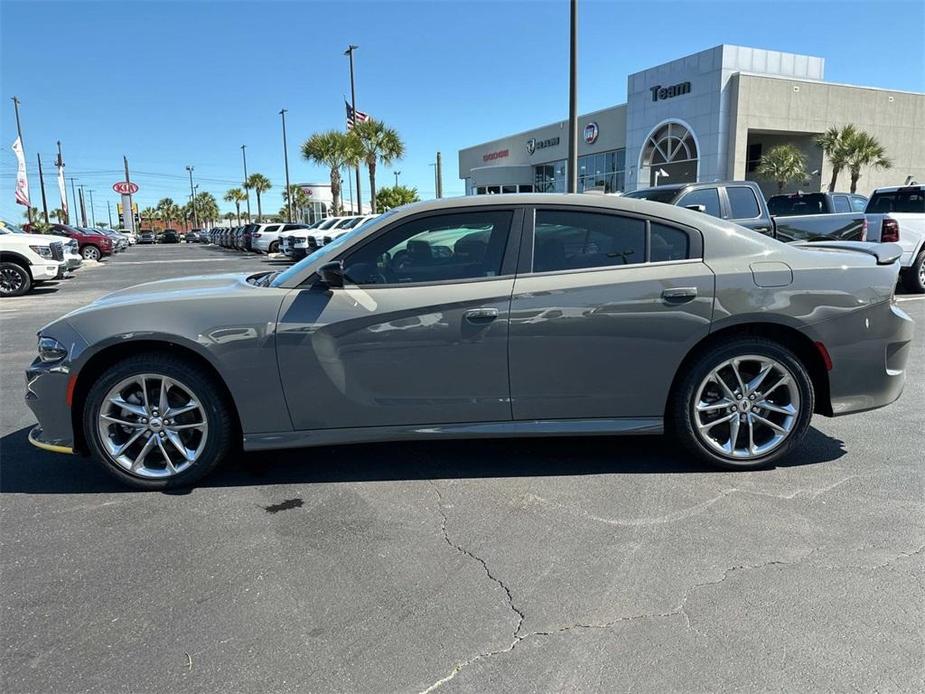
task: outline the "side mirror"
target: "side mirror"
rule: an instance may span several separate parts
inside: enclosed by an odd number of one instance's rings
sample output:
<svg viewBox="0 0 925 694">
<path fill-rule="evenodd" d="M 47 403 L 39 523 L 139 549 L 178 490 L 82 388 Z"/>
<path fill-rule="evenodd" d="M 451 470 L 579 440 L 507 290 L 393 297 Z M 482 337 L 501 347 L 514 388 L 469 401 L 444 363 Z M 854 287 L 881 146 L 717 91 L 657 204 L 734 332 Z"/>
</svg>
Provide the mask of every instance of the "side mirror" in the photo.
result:
<svg viewBox="0 0 925 694">
<path fill-rule="evenodd" d="M 705 205 L 701 204 L 694 204 L 690 205 L 686 205 L 685 208 L 691 210 L 696 211 L 701 213 L 705 213 L 706 209 Z"/>
<path fill-rule="evenodd" d="M 321 266 L 318 271 L 322 283 L 329 288 L 342 288 L 344 285 L 344 275 L 343 266 L 340 261 L 334 261 Z"/>
</svg>

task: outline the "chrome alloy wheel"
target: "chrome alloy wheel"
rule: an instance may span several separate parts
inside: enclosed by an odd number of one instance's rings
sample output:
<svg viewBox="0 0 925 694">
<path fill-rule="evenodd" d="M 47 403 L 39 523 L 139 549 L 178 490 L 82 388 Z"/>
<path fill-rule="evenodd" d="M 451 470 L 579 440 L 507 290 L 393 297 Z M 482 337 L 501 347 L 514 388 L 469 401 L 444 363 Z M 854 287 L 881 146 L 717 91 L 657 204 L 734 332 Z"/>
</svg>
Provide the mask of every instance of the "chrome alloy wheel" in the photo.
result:
<svg viewBox="0 0 925 694">
<path fill-rule="evenodd" d="M 158 374 L 140 374 L 121 381 L 109 391 L 103 401 L 98 418 L 98 432 L 104 448 L 116 463 L 133 474 L 150 479 L 161 479 L 181 474 L 197 461 L 207 443 L 208 425 L 204 408 L 192 390 L 177 380 Z"/>
<path fill-rule="evenodd" d="M 697 389 L 693 405 L 695 425 L 701 439 L 711 448 L 723 456 L 745 461 L 762 457 L 777 449 L 787 438 L 795 427 L 800 411 L 800 394 L 795 378 L 788 368 L 772 358 L 756 355 L 744 355 L 727 360 L 711 371 Z"/>
</svg>

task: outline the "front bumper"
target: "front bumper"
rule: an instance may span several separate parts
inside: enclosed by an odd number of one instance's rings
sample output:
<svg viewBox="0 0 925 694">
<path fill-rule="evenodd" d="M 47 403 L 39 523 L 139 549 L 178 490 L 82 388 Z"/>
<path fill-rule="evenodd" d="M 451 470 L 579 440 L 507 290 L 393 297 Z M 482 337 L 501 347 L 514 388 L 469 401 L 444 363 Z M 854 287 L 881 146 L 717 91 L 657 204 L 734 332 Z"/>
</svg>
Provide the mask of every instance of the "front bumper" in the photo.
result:
<svg viewBox="0 0 925 694">
<path fill-rule="evenodd" d="M 59 269 L 63 266 L 57 261 L 53 261 L 46 263 L 36 263 L 31 265 L 31 272 L 33 280 L 39 281 L 46 280 L 53 280 L 59 278 Z"/>
<path fill-rule="evenodd" d="M 831 356 L 832 368 L 829 374 L 829 387 L 832 412 L 835 416 L 874 409 L 888 405 L 900 397 L 905 384 L 907 363 L 910 355 L 915 323 L 904 311 L 892 302 L 884 302 L 812 326 L 813 339 L 823 343 Z"/>
<path fill-rule="evenodd" d="M 74 452 L 71 443 L 67 441 L 47 440 L 41 426 L 37 425 L 30 430 L 28 437 L 28 441 L 35 447 L 51 452 L 67 454 L 73 454 Z"/>
</svg>

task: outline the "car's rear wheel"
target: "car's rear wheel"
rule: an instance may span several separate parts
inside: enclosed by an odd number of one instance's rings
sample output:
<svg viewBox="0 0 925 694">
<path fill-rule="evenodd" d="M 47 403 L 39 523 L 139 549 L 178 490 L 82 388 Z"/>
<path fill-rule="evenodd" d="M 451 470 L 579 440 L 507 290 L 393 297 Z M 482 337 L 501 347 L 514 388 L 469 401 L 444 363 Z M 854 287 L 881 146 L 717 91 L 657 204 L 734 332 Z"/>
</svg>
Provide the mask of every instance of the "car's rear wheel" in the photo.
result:
<svg viewBox="0 0 925 694">
<path fill-rule="evenodd" d="M 97 261 L 100 259 L 101 255 L 100 249 L 96 246 L 92 245 L 85 245 L 81 251 L 82 257 L 86 260 L 90 260 Z"/>
<path fill-rule="evenodd" d="M 136 489 L 155 490 L 187 486 L 211 472 L 229 451 L 233 429 L 231 410 L 221 389 L 211 378 L 185 360 L 170 356 L 151 353 L 131 357 L 115 364 L 91 387 L 84 410 L 84 432 L 93 454 L 110 474 Z"/>
<path fill-rule="evenodd" d="M 18 264 L 13 262 L 2 262 L 0 265 L 0 296 L 9 297 L 20 296 L 30 291 L 32 284 L 32 280 L 29 270 Z"/>
<path fill-rule="evenodd" d="M 729 469 L 754 469 L 766 467 L 788 454 L 798 445 L 808 429 L 814 406 L 814 395 L 812 382 L 804 366 L 790 350 L 776 343 L 760 338 L 741 338 L 702 354 L 691 367 L 674 393 L 670 416 L 672 429 L 690 452 L 713 465 Z"/>
<path fill-rule="evenodd" d="M 920 294 L 925 292 L 925 248 L 918 255 L 911 265 L 904 273 L 904 284 L 907 291 Z"/>
</svg>

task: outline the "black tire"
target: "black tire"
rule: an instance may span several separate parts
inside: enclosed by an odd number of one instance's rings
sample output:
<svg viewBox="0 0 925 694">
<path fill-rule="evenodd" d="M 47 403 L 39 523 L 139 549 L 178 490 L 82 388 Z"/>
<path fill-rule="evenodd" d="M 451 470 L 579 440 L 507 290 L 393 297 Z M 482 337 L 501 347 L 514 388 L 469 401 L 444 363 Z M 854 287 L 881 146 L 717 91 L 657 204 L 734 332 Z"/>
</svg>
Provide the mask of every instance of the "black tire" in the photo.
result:
<svg viewBox="0 0 925 694">
<path fill-rule="evenodd" d="M 697 357 L 673 392 L 670 400 L 667 424 L 670 432 L 675 435 L 689 452 L 701 460 L 722 469 L 747 470 L 766 468 L 790 454 L 798 446 L 808 430 L 814 407 L 814 391 L 811 379 L 805 367 L 792 351 L 771 340 L 757 337 L 742 337 L 705 351 Z M 708 445 L 698 430 L 695 417 L 695 401 L 699 387 L 715 369 L 728 360 L 744 355 L 754 355 L 770 358 L 782 365 L 790 372 L 800 397 L 800 407 L 794 419 L 792 428 L 778 446 L 762 456 L 742 459 L 723 454 Z"/>
<path fill-rule="evenodd" d="M 3 261 L 0 265 L 0 296 L 7 297 L 12 297 L 24 295 L 30 291 L 32 287 L 32 280 L 30 271 L 18 263 Z"/>
<path fill-rule="evenodd" d="M 200 368 L 186 360 L 177 356 L 152 352 L 129 357 L 114 364 L 93 385 L 88 393 L 84 409 L 83 430 L 92 455 L 108 472 L 125 485 L 144 491 L 152 491 L 187 487 L 212 472 L 231 451 L 236 428 L 231 406 L 221 386 Z M 153 479 L 134 474 L 115 461 L 105 449 L 101 441 L 97 425 L 103 400 L 109 391 L 123 380 L 139 374 L 159 374 L 179 381 L 192 392 L 203 407 L 208 425 L 205 445 L 197 460 L 187 469 L 171 477 L 158 479 Z"/>
<path fill-rule="evenodd" d="M 268 251 L 269 254 L 274 254 L 279 252 L 279 242 L 277 241 L 273 241 L 270 245 Z"/>
<path fill-rule="evenodd" d="M 102 256 L 100 249 L 96 246 L 92 244 L 86 244 L 80 251 L 84 260 L 90 260 L 99 261 Z"/>
<path fill-rule="evenodd" d="M 910 267 L 903 272 L 903 283 L 905 290 L 911 293 L 921 294 L 925 293 L 925 247 L 919 253 Z"/>
</svg>

